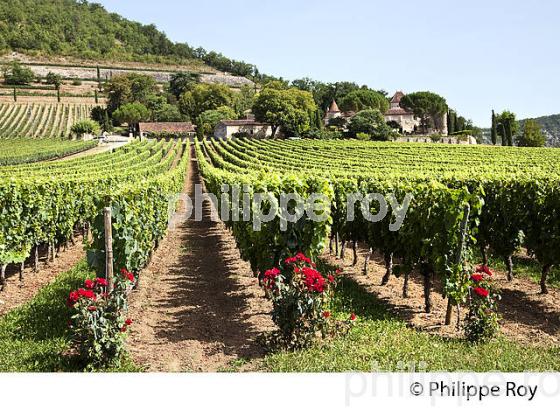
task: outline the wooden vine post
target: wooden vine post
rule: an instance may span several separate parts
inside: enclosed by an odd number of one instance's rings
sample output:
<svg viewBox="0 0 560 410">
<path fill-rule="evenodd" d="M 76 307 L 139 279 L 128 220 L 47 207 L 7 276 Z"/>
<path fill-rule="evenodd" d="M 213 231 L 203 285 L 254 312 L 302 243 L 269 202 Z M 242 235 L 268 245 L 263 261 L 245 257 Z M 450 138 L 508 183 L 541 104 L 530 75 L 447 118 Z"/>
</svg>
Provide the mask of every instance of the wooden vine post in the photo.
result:
<svg viewBox="0 0 560 410">
<path fill-rule="evenodd" d="M 463 254 L 465 246 L 467 233 L 468 225 L 470 214 L 470 205 L 466 204 L 464 211 L 464 218 L 461 224 L 460 231 L 460 237 L 455 262 L 457 265 L 461 264 L 461 269 L 463 269 L 462 265 L 463 259 Z M 451 325 L 453 302 L 454 302 L 451 297 L 448 297 L 448 303 L 446 313 L 445 321 L 445 325 Z M 457 302 L 458 316 L 457 320 L 459 324 L 460 316 L 460 307 Z"/>
<path fill-rule="evenodd" d="M 106 279 L 108 283 L 107 288 L 107 292 L 110 293 L 113 289 L 113 258 L 112 223 L 112 213 L 110 207 L 104 207 L 104 219 L 105 241 L 106 266 L 105 271 L 106 275 Z"/>
</svg>

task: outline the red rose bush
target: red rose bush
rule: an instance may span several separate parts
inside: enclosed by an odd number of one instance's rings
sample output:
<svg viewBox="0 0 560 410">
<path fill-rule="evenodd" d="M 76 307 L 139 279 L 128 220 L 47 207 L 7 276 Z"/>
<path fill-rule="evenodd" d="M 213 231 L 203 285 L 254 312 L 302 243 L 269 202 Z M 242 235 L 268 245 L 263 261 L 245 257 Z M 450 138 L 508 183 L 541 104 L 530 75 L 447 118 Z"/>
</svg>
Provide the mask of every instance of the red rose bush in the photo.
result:
<svg viewBox="0 0 560 410">
<path fill-rule="evenodd" d="M 318 335 L 325 336 L 333 319 L 328 307 L 333 295 L 337 280 L 337 273 L 331 273 L 324 275 L 318 271 L 316 265 L 301 252 L 286 259 L 279 266 L 268 270 L 260 276 L 260 282 L 266 293 L 273 303 L 273 320 L 280 329 L 279 335 L 283 344 L 290 348 L 299 348 L 310 344 Z"/>
<path fill-rule="evenodd" d="M 96 368 L 111 365 L 118 364 L 124 350 L 124 337 L 128 328 L 132 324 L 132 320 L 125 317 L 128 309 L 127 296 L 129 290 L 135 282 L 135 278 L 133 274 L 122 268 L 121 273 L 116 275 L 113 281 L 113 289 L 109 294 L 107 290 L 108 282 L 105 278 L 87 279 L 82 287 L 70 293 L 67 300 L 67 305 L 73 312 L 71 323 L 71 329 L 73 333 L 73 340 L 84 362 L 91 368 Z"/>
<path fill-rule="evenodd" d="M 501 298 L 491 284 L 492 272 L 487 265 L 483 265 L 476 268 L 476 272 L 471 275 L 468 283 L 469 287 L 469 309 L 465 324 L 465 335 L 468 340 L 474 342 L 483 342 L 488 340 L 495 336 L 499 328 L 498 322 L 497 303 Z"/>
</svg>

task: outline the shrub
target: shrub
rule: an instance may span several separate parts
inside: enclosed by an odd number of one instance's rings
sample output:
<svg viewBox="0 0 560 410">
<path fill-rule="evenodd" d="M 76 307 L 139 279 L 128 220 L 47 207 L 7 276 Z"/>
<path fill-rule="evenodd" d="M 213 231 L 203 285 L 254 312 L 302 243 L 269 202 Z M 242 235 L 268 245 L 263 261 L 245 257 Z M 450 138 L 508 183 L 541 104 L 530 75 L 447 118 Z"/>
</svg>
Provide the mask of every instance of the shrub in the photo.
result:
<svg viewBox="0 0 560 410">
<path fill-rule="evenodd" d="M 35 76 L 32 70 L 28 68 L 23 66 L 19 62 L 15 61 L 10 63 L 3 67 L 3 71 L 4 79 L 5 83 L 9 85 L 27 85 L 35 80 Z"/>
<path fill-rule="evenodd" d="M 85 119 L 74 124 L 71 128 L 71 132 L 81 137 L 82 136 L 87 134 L 90 135 L 98 135 L 100 131 L 100 126 L 96 121 L 89 119 Z"/>
<path fill-rule="evenodd" d="M 82 81 L 78 79 L 74 79 L 71 84 L 74 86 L 80 86 L 82 85 Z"/>
<path fill-rule="evenodd" d="M 333 326 L 334 321 L 328 308 L 337 282 L 338 271 L 325 276 L 318 271 L 315 264 L 301 252 L 292 257 L 287 258 L 279 266 L 266 271 L 260 278 L 260 283 L 267 295 L 273 301 L 273 320 L 280 330 L 279 336 L 283 345 L 289 348 L 299 348 L 307 346 L 319 335 L 326 337 L 331 329 L 337 329 Z M 351 320 L 355 319 L 354 315 Z"/>
<path fill-rule="evenodd" d="M 356 133 L 356 139 L 363 141 L 367 141 L 371 139 L 370 135 L 367 133 L 360 132 Z"/>
<path fill-rule="evenodd" d="M 80 354 L 81 359 L 85 362 L 90 369 L 99 368 L 119 364 L 124 350 L 124 340 L 126 332 L 132 321 L 125 317 L 128 309 L 127 298 L 127 292 L 134 283 L 135 279 L 133 274 L 124 269 L 119 274 L 115 276 L 113 290 L 107 294 L 107 282 L 104 278 L 89 279 L 84 282 L 84 287 L 71 292 L 66 304 L 76 312 L 72 317 L 71 329 L 73 333 L 73 341 Z"/>
<path fill-rule="evenodd" d="M 471 275 L 469 281 L 469 309 L 465 325 L 465 335 L 468 340 L 475 343 L 488 341 L 496 335 L 499 329 L 497 307 L 497 301 L 501 298 L 491 285 L 489 280 L 493 274 L 487 266 L 479 266 L 474 274 Z"/>
</svg>

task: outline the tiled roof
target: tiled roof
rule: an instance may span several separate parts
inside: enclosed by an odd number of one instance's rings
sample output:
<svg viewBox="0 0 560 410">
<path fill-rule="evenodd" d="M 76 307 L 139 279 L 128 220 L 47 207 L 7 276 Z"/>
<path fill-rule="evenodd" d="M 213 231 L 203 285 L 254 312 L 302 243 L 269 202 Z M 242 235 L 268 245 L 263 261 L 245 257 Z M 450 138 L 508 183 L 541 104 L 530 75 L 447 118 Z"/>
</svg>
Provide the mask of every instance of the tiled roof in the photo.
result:
<svg viewBox="0 0 560 410">
<path fill-rule="evenodd" d="M 391 108 L 384 114 L 387 115 L 413 115 L 413 113 L 404 109 L 400 107 L 396 107 L 398 108 Z"/>
<path fill-rule="evenodd" d="M 400 102 L 402 98 L 405 94 L 401 91 L 397 91 L 392 98 L 390 102 L 392 103 L 396 103 L 396 104 L 400 103 Z"/>
<path fill-rule="evenodd" d="M 152 123 L 141 122 L 139 125 L 139 129 L 141 133 L 146 132 L 150 132 L 157 133 L 161 132 L 178 133 L 188 133 L 196 131 L 196 126 L 189 122 L 150 122 Z"/>
<path fill-rule="evenodd" d="M 223 120 L 219 123 L 227 126 L 267 126 L 268 124 L 258 122 L 254 120 L 250 119 L 243 119 L 241 120 Z"/>
<path fill-rule="evenodd" d="M 340 110 L 335 100 L 333 99 L 329 109 L 328 112 L 340 112 Z"/>
</svg>

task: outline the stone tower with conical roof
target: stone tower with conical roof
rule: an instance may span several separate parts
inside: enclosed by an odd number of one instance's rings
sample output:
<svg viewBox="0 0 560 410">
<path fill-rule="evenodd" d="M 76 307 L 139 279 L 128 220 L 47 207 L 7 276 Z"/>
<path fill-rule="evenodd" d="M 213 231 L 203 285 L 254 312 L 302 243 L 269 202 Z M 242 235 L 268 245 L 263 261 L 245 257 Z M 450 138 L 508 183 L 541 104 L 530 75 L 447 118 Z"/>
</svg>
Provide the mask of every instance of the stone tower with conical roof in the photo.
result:
<svg viewBox="0 0 560 410">
<path fill-rule="evenodd" d="M 333 99 L 329 108 L 326 112 L 324 118 L 323 118 L 325 125 L 328 125 L 329 121 L 334 118 L 342 117 L 342 113 L 339 108 L 335 100 L 336 99 Z"/>
</svg>

